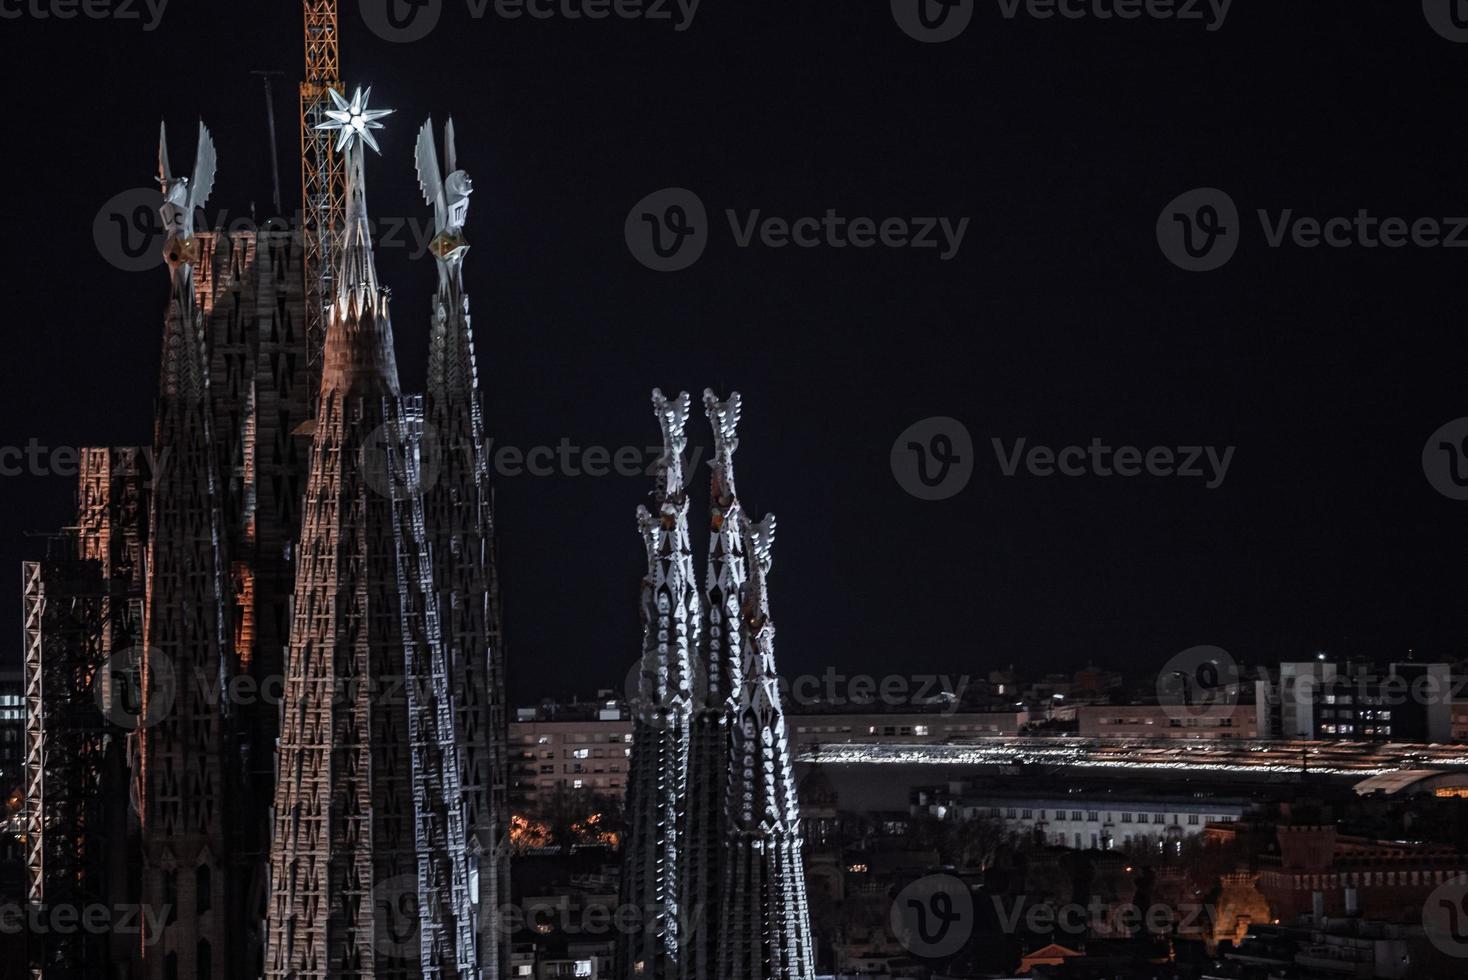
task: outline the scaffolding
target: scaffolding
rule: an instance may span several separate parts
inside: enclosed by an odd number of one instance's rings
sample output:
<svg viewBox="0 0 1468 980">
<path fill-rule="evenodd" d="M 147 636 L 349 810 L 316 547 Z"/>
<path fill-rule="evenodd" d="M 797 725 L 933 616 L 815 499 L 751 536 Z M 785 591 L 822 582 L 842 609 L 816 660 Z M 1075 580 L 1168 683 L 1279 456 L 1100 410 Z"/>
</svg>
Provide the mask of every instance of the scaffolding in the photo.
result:
<svg viewBox="0 0 1468 980">
<path fill-rule="evenodd" d="M 338 250 L 345 223 L 345 158 L 336 152 L 332 134 L 316 127 L 327 120 L 325 111 L 329 104 L 328 90 L 340 88 L 338 16 L 336 0 L 304 0 L 304 16 L 306 75 L 300 87 L 302 174 L 302 228 L 305 247 L 305 283 L 309 376 L 308 410 L 314 412 L 318 400 L 328 309 L 333 292 L 333 257 Z"/>
<path fill-rule="evenodd" d="M 106 662 L 105 644 L 108 589 L 99 563 L 64 554 L 44 561 L 23 563 L 26 724 L 26 851 L 28 904 L 33 915 L 63 906 L 78 909 L 106 901 L 106 871 L 101 852 L 106 840 L 105 819 L 106 760 L 112 748 L 112 735 L 93 695 L 93 684 Z M 105 976 L 108 960 L 105 942 L 80 930 L 71 934 L 38 931 L 30 939 L 30 971 L 34 980 L 69 980 Z M 73 542 L 57 540 L 58 551 L 72 551 Z"/>
</svg>

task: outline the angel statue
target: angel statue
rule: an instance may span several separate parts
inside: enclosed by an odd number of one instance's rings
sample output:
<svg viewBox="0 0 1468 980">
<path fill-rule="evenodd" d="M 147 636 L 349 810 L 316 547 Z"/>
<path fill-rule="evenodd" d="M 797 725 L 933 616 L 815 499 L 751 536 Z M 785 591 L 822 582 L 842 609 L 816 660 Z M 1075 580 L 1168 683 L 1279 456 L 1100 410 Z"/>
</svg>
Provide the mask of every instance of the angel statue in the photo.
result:
<svg viewBox="0 0 1468 980">
<path fill-rule="evenodd" d="M 457 168 L 454 126 L 452 118 L 446 123 L 444 138 L 444 162 L 449 172 L 447 178 L 443 177 L 433 135 L 433 122 L 430 117 L 419 131 L 416 148 L 416 157 L 420 186 L 426 202 L 434 207 L 435 235 L 430 246 L 438 260 L 441 292 L 450 285 L 461 286 L 462 261 L 469 247 L 463 236 L 473 181 L 466 172 Z"/>
<path fill-rule="evenodd" d="M 166 238 L 164 256 L 170 267 L 176 272 L 180 266 L 198 261 L 200 251 L 194 235 L 193 214 L 204 205 L 211 193 L 215 178 L 216 156 L 214 144 L 207 128 L 200 121 L 196 155 L 192 176 L 172 176 L 167 147 L 166 124 L 160 124 L 159 182 L 165 200 L 160 209 Z"/>
</svg>

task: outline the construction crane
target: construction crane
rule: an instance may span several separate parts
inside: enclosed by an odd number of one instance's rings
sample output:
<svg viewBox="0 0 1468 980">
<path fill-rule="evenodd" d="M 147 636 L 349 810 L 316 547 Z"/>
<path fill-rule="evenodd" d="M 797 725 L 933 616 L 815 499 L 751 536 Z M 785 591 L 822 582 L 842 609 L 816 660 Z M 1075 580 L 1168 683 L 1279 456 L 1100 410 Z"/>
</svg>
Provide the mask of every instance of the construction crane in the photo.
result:
<svg viewBox="0 0 1468 980">
<path fill-rule="evenodd" d="M 318 400 L 328 309 L 332 295 L 332 262 L 345 221 L 345 160 L 335 152 L 331 133 L 316 129 L 318 124 L 326 121 L 325 111 L 329 106 L 328 90 L 341 88 L 337 0 L 304 0 L 306 74 L 300 89 L 301 119 L 303 230 L 308 363 L 309 411 L 315 413 Z"/>
</svg>

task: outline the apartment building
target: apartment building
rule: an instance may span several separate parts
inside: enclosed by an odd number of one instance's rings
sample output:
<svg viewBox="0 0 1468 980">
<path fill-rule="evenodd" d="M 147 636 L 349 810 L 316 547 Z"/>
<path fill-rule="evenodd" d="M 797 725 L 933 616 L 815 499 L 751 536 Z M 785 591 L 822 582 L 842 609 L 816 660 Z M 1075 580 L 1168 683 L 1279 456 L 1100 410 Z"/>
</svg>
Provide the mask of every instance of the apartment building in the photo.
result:
<svg viewBox="0 0 1468 980">
<path fill-rule="evenodd" d="M 1082 736 L 1163 739 L 1208 739 L 1253 738 L 1259 735 L 1257 710 L 1253 701 L 1242 701 L 1237 704 L 1202 713 L 1196 717 L 1187 716 L 1186 709 L 1156 704 L 1100 705 L 1081 705 L 1074 707 L 1078 734 Z"/>
</svg>

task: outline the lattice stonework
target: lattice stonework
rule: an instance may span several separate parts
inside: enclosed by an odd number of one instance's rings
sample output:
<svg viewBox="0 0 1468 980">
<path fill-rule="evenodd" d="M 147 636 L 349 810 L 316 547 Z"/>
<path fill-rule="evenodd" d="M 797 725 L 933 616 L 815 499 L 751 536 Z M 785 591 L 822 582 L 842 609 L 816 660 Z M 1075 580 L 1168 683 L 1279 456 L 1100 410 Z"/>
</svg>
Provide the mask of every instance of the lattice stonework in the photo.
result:
<svg viewBox="0 0 1468 980">
<path fill-rule="evenodd" d="M 471 859 L 477 871 L 475 928 L 477 980 L 497 980 L 507 966 L 508 938 L 500 935 L 501 909 L 509 900 L 507 730 L 504 683 L 505 654 L 500 612 L 490 477 L 468 299 L 461 274 L 468 249 L 462 233 L 468 209 L 469 179 L 457 166 L 452 120 L 447 126 L 441 167 L 430 119 L 420 132 L 417 147 L 418 170 L 425 199 L 435 207 L 435 239 L 450 246 L 434 249 L 440 282 L 431 308 L 425 454 L 437 473 L 425 473 L 425 511 L 430 534 L 441 622 L 454 686 L 456 740 L 460 755 L 460 778 Z"/>
<path fill-rule="evenodd" d="M 628 830 L 622 861 L 622 903 L 639 909 L 640 928 L 619 934 L 617 965 L 619 977 L 670 980 L 679 976 L 679 906 L 682 804 L 687 788 L 691 695 L 691 657 L 698 644 L 700 613 L 688 528 L 683 456 L 689 397 L 686 392 L 671 401 L 655 390 L 652 403 L 663 432 L 663 454 L 658 463 L 656 515 L 639 506 L 638 519 L 647 554 L 648 570 L 642 586 L 643 647 L 633 696 L 634 724 L 626 806 Z"/>
<path fill-rule="evenodd" d="M 233 603 L 227 577 L 226 530 L 220 502 L 243 500 L 243 466 L 233 487 L 221 479 L 205 324 L 191 262 L 170 262 L 171 295 L 165 321 L 153 457 L 163 462 L 154 473 L 142 663 L 142 689 L 147 699 L 169 692 L 163 710 L 146 712 L 138 731 L 137 795 L 141 850 L 141 896 L 146 908 L 174 907 L 164 934 L 140 937 L 141 973 L 145 980 L 168 980 L 171 976 L 245 977 L 253 960 L 246 908 L 238 901 L 246 873 L 233 860 L 245 798 L 241 757 L 225 688 L 238 673 L 230 623 Z M 224 366 L 221 381 L 236 393 L 245 386 L 244 377 L 253 373 L 243 324 L 234 320 L 233 328 L 214 338 L 215 363 Z M 213 284 L 228 290 L 243 278 L 244 262 L 229 262 L 234 249 L 213 249 Z M 222 312 L 237 304 L 225 301 Z"/>
<path fill-rule="evenodd" d="M 710 537 L 703 596 L 705 621 L 693 665 L 693 710 L 690 741 L 687 803 L 684 821 L 681 875 L 682 910 L 681 964 L 683 980 L 710 980 L 715 973 L 723 886 L 720 871 L 725 843 L 725 794 L 729 768 L 728 722 L 731 695 L 740 685 L 739 601 L 746 574 L 740 529 L 742 513 L 735 489 L 733 461 L 741 401 L 737 392 L 722 402 L 706 389 L 703 400 L 715 439 L 710 488 Z"/>
<path fill-rule="evenodd" d="M 775 526 L 773 516 L 757 524 L 741 519 L 742 547 L 749 561 L 749 578 L 741 605 L 742 676 L 732 704 L 727 816 L 728 834 L 722 874 L 723 887 L 717 980 L 811 980 L 815 967 L 803 862 L 799 806 L 774 656 L 774 627 L 771 621 L 768 586 Z"/>
<path fill-rule="evenodd" d="M 368 231 L 361 142 L 348 146 L 348 216 L 327 337 L 300 541 L 271 842 L 266 976 L 283 980 L 447 978 L 470 980 L 474 965 L 466 837 L 453 726 L 454 704 L 428 558 L 419 469 L 421 421 L 400 396 L 385 290 L 379 288 Z"/>
</svg>

